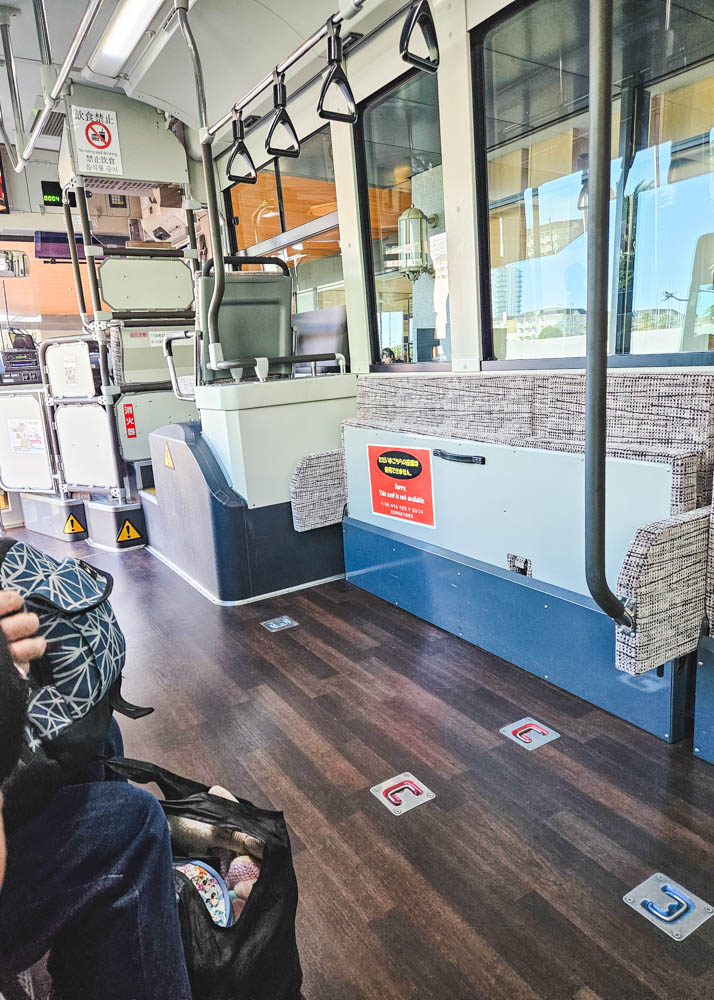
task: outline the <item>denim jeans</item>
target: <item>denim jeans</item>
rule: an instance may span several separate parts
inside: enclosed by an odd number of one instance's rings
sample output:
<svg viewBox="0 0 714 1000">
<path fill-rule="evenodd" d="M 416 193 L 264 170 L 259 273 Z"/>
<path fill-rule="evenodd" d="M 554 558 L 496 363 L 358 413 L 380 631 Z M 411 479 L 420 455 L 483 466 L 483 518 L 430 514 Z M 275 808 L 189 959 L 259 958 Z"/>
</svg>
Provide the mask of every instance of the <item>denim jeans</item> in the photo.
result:
<svg viewBox="0 0 714 1000">
<path fill-rule="evenodd" d="M 184 959 L 173 883 L 168 825 L 157 801 L 145 791 L 118 781 L 97 781 L 67 787 L 54 796 L 41 816 L 11 834 L 8 843 L 8 872 L 0 897 L 0 940 L 3 953 L 12 968 L 22 971 L 50 952 L 49 968 L 58 1000 L 190 1000 L 191 996 Z"/>
</svg>

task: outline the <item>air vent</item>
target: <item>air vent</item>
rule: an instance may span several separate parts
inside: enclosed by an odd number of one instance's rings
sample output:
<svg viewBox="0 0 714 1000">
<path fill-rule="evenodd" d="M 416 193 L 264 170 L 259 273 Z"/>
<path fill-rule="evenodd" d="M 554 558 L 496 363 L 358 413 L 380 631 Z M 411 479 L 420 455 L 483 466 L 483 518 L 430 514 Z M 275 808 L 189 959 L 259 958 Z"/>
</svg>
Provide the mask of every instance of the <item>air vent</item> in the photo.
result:
<svg viewBox="0 0 714 1000">
<path fill-rule="evenodd" d="M 85 186 L 88 191 L 100 193 L 113 193 L 127 195 L 147 195 L 151 193 L 156 185 L 151 182 L 133 181 L 121 178 L 102 178 L 85 176 Z"/>
<path fill-rule="evenodd" d="M 54 137 L 57 138 L 61 137 L 65 120 L 65 111 L 55 110 L 49 116 L 41 133 L 42 136 Z M 32 113 L 28 122 L 28 134 L 31 133 L 37 120 L 44 109 L 44 97 L 38 96 L 35 101 Z"/>
</svg>

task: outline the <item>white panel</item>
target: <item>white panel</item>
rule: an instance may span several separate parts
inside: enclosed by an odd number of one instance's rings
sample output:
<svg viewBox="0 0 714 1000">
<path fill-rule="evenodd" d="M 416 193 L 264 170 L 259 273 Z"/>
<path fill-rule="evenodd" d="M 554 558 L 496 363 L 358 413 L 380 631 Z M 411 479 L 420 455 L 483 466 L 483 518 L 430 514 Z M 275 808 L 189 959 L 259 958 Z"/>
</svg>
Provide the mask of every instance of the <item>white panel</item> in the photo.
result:
<svg viewBox="0 0 714 1000">
<path fill-rule="evenodd" d="M 233 488 L 244 498 L 250 507 L 260 507 L 289 501 L 290 480 L 299 461 L 307 454 L 339 448 L 341 443 L 341 422 L 355 415 L 355 375 L 314 377 L 255 384 L 198 387 L 197 392 L 203 435 L 211 446 Z"/>
<path fill-rule="evenodd" d="M 66 481 L 70 484 L 98 488 L 108 488 L 117 486 L 112 456 L 111 440 L 106 412 L 103 407 L 93 404 L 83 405 L 61 406 L 56 409 L 56 425 Z"/>
<path fill-rule="evenodd" d="M 102 294 L 105 301 L 113 310 L 186 310 L 193 304 L 193 279 L 189 267 L 182 260 L 168 259 L 131 259 L 109 258 L 101 263 L 99 270 Z"/>
<path fill-rule="evenodd" d="M 36 491 L 53 492 L 54 484 L 45 428 L 43 407 L 40 393 L 8 393 L 4 391 L 0 393 L 0 483 L 4 489 L 12 491 Z"/>
<path fill-rule="evenodd" d="M 584 455 L 408 435 L 346 426 L 344 432 L 347 467 L 350 517 L 507 569 L 508 553 L 531 559 L 533 578 L 587 595 L 584 565 Z M 432 456 L 435 511 L 435 528 L 421 526 L 372 512 L 367 445 L 399 448 L 437 448 L 453 454 L 484 456 L 485 465 L 460 464 Z M 671 465 L 612 458 L 607 460 L 607 509 L 606 564 L 609 582 L 613 587 L 630 543 L 638 527 L 670 516 Z"/>
<path fill-rule="evenodd" d="M 115 411 L 122 455 L 127 462 L 150 459 L 149 434 L 160 427 L 176 422 L 184 422 L 198 419 L 198 414 L 194 402 L 179 400 L 171 390 L 156 392 L 128 393 L 121 396 L 115 407 Z"/>
<path fill-rule="evenodd" d="M 84 397 L 91 398 L 96 395 L 93 372 L 90 359 L 89 346 L 86 342 L 74 342 L 65 344 L 58 344 L 48 347 L 45 357 L 51 392 L 54 397 Z"/>
</svg>

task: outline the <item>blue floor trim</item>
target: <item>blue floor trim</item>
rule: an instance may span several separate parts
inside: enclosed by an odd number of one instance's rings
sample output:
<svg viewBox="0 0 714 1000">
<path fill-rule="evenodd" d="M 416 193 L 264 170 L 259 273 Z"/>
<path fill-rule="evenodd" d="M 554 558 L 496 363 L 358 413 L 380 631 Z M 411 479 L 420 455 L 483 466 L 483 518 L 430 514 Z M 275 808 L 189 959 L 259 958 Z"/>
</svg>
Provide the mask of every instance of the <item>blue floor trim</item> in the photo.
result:
<svg viewBox="0 0 714 1000">
<path fill-rule="evenodd" d="M 615 625 L 589 598 L 557 588 L 348 517 L 343 523 L 346 572 L 348 581 L 504 659 L 669 742 L 682 738 L 686 730 L 685 704 L 689 670 L 680 662 L 665 664 L 662 678 L 652 672 L 636 677 L 615 670 Z"/>
</svg>

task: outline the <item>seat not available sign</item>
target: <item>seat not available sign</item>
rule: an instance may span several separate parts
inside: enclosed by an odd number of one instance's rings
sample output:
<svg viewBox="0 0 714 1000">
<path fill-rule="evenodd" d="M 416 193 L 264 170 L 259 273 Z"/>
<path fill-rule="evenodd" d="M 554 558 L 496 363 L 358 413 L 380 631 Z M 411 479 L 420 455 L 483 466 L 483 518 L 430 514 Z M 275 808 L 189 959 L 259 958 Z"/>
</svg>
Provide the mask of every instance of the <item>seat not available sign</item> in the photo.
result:
<svg viewBox="0 0 714 1000">
<path fill-rule="evenodd" d="M 80 173 L 102 174 L 121 177 L 123 173 L 118 122 L 116 112 L 94 108 L 74 106 L 72 110 L 72 124 L 77 156 L 77 168 Z"/>
</svg>

